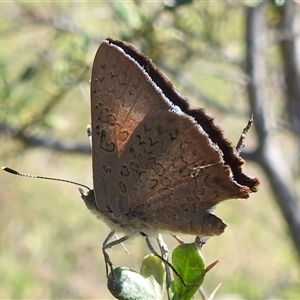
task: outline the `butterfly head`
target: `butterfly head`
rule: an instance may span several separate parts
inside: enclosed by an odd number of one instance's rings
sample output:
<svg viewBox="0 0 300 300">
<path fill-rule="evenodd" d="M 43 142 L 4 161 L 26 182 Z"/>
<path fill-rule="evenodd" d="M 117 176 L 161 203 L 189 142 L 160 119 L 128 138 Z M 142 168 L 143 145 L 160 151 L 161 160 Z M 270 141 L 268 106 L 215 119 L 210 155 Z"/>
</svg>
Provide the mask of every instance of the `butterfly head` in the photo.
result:
<svg viewBox="0 0 300 300">
<path fill-rule="evenodd" d="M 84 201 L 88 209 L 93 212 L 97 211 L 97 206 L 95 200 L 94 190 L 89 190 L 86 192 L 83 191 L 83 189 L 79 188 L 79 191 L 81 195 L 81 197 Z"/>
</svg>

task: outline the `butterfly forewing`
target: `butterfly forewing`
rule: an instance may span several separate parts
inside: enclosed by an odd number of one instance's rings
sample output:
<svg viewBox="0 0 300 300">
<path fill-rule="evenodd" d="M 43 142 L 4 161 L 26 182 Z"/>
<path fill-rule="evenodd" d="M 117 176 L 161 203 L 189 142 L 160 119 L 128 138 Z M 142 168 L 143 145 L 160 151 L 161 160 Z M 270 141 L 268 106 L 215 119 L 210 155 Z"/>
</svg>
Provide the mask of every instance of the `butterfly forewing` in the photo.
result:
<svg viewBox="0 0 300 300">
<path fill-rule="evenodd" d="M 154 88 L 144 70 L 119 48 L 104 41 L 100 45 L 93 64 L 91 84 L 91 102 L 93 165 L 94 188 L 98 207 L 102 210 L 113 210 L 117 200 L 112 199 L 109 194 L 116 188 L 114 178 L 119 166 L 119 158 L 127 142 L 137 125 L 141 123 L 145 117 L 156 111 L 163 110 L 167 110 L 169 107 L 167 103 L 161 100 L 162 96 L 158 89 Z"/>
</svg>

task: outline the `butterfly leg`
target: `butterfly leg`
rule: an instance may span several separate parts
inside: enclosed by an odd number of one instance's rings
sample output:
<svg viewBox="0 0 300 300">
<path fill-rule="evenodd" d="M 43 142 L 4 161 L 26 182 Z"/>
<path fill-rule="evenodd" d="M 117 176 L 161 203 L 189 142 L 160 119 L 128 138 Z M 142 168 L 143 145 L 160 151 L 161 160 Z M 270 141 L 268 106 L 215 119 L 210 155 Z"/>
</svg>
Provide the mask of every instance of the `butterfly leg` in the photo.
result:
<svg viewBox="0 0 300 300">
<path fill-rule="evenodd" d="M 121 243 L 121 245 L 126 253 L 130 256 L 132 256 L 128 249 L 127 249 L 123 243 Z M 119 238 L 117 234 L 114 234 L 116 239 L 118 240 Z"/>
<path fill-rule="evenodd" d="M 102 246 L 102 250 L 103 254 L 106 267 L 106 275 L 108 278 L 108 266 L 109 264 L 110 268 L 112 272 L 112 263 L 109 256 L 105 250 L 107 249 L 107 245 L 110 239 L 111 239 L 115 232 L 113 231 L 111 231 L 108 235 L 104 241 Z"/>
<path fill-rule="evenodd" d="M 108 249 L 118 244 L 120 244 L 129 238 L 127 235 L 124 236 L 118 239 L 111 242 L 109 242 L 109 241 L 115 233 L 114 231 L 111 231 L 106 238 L 103 243 L 102 250 L 103 253 L 106 266 L 106 275 L 108 278 L 108 265 L 109 267 L 114 280 L 114 278 L 113 265 L 107 252 L 105 251 Z"/>
</svg>

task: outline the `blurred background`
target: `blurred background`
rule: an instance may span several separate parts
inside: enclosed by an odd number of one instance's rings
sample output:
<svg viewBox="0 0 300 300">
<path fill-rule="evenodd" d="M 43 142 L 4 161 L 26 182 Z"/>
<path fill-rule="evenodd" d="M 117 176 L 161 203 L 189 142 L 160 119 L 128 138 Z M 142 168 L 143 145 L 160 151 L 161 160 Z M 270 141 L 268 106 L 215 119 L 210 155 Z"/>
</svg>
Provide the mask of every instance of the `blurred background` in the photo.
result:
<svg viewBox="0 0 300 300">
<path fill-rule="evenodd" d="M 136 1 L 8 2 L 0 4 L 0 162 L 22 172 L 73 180 L 92 187 L 91 153 L 85 127 L 90 123 L 89 82 L 93 58 L 101 41 L 108 36 L 130 42 L 150 57 L 167 75 L 182 94 L 188 97 L 194 106 L 204 107 L 224 130 L 226 136 L 235 145 L 252 112 L 255 123 L 248 135 L 242 156 L 246 159 L 245 173 L 259 178 L 261 182 L 259 191 L 246 200 L 226 201 L 218 206 L 216 213 L 230 226 L 222 236 L 210 239 L 202 250 L 207 264 L 219 259 L 219 264 L 206 275 L 204 290 L 209 294 L 222 282 L 215 299 L 300 299 L 300 237 L 299 186 L 300 97 L 299 4 L 295 1 L 191 1 Z M 2 172 L 0 178 L 0 299 L 113 299 L 107 289 L 101 245 L 110 230 L 86 209 L 76 186 L 56 182 L 22 178 Z M 142 237 L 126 242 L 131 258 L 120 246 L 108 251 L 115 266 L 127 266 L 138 270 L 142 259 L 149 252 Z M 171 251 L 177 245 L 173 238 L 164 236 Z M 193 241 L 193 237 L 181 237 L 187 242 Z"/>
</svg>

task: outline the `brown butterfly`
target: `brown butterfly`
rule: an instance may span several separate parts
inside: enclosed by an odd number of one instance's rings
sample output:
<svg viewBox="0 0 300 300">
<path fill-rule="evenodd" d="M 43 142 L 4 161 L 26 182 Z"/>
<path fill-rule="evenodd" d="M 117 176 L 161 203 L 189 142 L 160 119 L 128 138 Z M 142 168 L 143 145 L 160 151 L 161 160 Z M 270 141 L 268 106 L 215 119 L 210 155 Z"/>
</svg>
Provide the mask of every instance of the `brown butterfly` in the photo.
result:
<svg viewBox="0 0 300 300">
<path fill-rule="evenodd" d="M 94 190 L 85 193 L 81 190 L 82 197 L 89 209 L 113 229 L 104 242 L 103 249 L 106 261 L 110 263 L 106 249 L 125 240 L 132 235 L 140 233 L 146 237 L 163 232 L 182 233 L 203 236 L 221 235 L 227 225 L 211 212 L 220 201 L 236 198 L 248 198 L 251 192 L 256 192 L 259 181 L 244 174 L 242 168 L 244 162 L 230 142 L 223 137 L 223 132 L 215 123 L 212 117 L 208 116 L 204 110 L 191 108 L 187 100 L 178 93 L 172 84 L 150 59 L 128 43 L 108 38 L 101 43 L 94 60 L 91 82 L 91 126 L 93 173 Z M 125 233 L 121 239 L 109 242 L 115 231 Z"/>
</svg>

